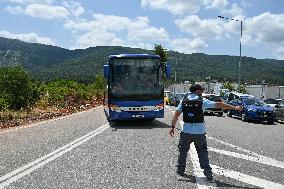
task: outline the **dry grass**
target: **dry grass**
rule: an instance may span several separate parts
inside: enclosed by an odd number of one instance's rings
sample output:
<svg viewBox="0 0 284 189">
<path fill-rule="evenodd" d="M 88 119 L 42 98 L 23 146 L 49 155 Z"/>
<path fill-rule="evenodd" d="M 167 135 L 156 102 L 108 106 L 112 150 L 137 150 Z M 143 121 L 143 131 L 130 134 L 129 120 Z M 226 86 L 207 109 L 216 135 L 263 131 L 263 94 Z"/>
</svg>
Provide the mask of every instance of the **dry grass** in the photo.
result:
<svg viewBox="0 0 284 189">
<path fill-rule="evenodd" d="M 0 112 L 0 129 L 9 128 L 7 127 L 12 127 L 34 123 L 40 121 L 51 119 L 62 116 L 64 116 L 78 112 L 93 108 L 98 106 L 102 104 L 102 98 L 100 97 L 95 97 L 91 100 L 93 101 L 86 102 L 82 102 L 79 104 L 75 104 L 69 105 L 63 108 L 59 108 L 52 106 L 48 106 L 45 104 L 40 103 L 36 107 L 29 111 L 16 111 L 18 112 L 10 111 L 4 111 Z"/>
</svg>

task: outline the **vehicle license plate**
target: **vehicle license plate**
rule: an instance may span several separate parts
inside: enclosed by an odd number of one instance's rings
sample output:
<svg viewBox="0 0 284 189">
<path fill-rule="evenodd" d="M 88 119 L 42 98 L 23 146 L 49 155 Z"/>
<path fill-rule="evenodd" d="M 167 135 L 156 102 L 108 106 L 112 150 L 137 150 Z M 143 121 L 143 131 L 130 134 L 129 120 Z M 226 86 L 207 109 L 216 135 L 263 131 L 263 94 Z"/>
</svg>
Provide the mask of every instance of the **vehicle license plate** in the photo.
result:
<svg viewBox="0 0 284 189">
<path fill-rule="evenodd" d="M 132 117 L 137 118 L 144 118 L 144 115 L 132 115 Z"/>
</svg>

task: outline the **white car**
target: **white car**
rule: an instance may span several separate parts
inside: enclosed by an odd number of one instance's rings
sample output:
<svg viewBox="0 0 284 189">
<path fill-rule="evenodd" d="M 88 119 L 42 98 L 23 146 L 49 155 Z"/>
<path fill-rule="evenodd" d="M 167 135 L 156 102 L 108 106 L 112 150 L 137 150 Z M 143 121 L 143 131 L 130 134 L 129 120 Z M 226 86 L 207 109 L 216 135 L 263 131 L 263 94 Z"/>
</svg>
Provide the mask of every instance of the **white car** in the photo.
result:
<svg viewBox="0 0 284 189">
<path fill-rule="evenodd" d="M 269 98 L 271 99 L 267 99 L 263 101 L 269 106 L 275 108 L 275 106 L 281 102 L 283 100 L 281 99 L 273 99 Z"/>
</svg>

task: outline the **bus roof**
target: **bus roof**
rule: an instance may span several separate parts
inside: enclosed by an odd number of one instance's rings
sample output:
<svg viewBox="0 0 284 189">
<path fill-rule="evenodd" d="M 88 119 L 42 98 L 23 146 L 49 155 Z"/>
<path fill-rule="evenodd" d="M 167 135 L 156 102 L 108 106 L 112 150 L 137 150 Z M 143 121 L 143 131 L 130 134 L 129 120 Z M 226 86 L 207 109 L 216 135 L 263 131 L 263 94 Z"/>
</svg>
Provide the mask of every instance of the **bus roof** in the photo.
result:
<svg viewBox="0 0 284 189">
<path fill-rule="evenodd" d="M 141 54 L 120 54 L 116 55 L 110 55 L 109 58 L 160 58 L 159 55 L 142 54 Z"/>
</svg>

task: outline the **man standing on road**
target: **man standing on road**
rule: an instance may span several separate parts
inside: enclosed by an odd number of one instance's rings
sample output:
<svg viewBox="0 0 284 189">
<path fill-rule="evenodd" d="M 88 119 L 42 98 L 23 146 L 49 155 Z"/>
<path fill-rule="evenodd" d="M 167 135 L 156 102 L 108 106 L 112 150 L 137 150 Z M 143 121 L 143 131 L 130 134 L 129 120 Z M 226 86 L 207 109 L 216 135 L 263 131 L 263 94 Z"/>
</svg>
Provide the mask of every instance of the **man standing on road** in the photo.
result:
<svg viewBox="0 0 284 189">
<path fill-rule="evenodd" d="M 187 154 L 191 143 L 194 142 L 198 155 L 200 166 L 204 171 L 203 172 L 206 177 L 208 181 L 213 181 L 212 169 L 209 164 L 206 136 L 204 119 L 204 115 L 203 111 L 207 108 L 214 108 L 233 109 L 239 111 L 243 109 L 238 106 L 233 106 L 226 104 L 222 102 L 217 102 L 211 101 L 207 99 L 203 99 L 202 96 L 203 89 L 199 84 L 195 84 L 190 87 L 191 94 L 189 95 L 181 101 L 178 107 L 172 120 L 172 125 L 170 130 L 170 134 L 173 138 L 175 131 L 175 126 L 179 116 L 183 112 L 183 121 L 184 123 L 180 134 L 180 138 L 178 147 L 179 149 L 179 153 L 177 165 L 177 174 L 183 176 L 185 171 Z"/>
</svg>

